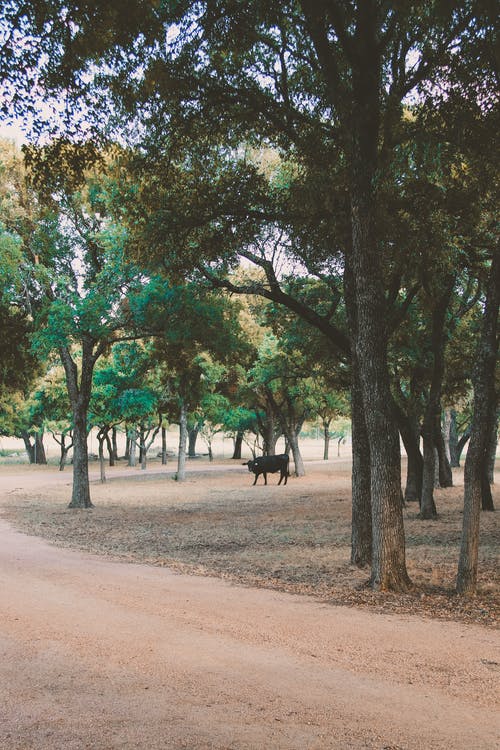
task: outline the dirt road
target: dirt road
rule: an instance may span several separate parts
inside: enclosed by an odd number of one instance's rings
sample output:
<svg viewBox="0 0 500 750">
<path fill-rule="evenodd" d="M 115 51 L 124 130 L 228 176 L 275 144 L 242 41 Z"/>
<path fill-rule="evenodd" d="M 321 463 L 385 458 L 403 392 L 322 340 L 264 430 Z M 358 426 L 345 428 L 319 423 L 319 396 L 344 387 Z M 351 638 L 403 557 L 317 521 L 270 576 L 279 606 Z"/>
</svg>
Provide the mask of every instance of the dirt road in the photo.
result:
<svg viewBox="0 0 500 750">
<path fill-rule="evenodd" d="M 500 658 L 499 632 L 479 627 L 335 607 L 307 598 L 233 585 L 217 579 L 181 575 L 159 568 L 116 562 L 70 550 L 54 548 L 42 540 L 21 534 L 0 520 L 0 750 L 110 750 L 187 748 L 191 750 L 295 750 L 352 749 L 403 750 L 493 750 L 500 742 L 497 695 Z"/>
</svg>

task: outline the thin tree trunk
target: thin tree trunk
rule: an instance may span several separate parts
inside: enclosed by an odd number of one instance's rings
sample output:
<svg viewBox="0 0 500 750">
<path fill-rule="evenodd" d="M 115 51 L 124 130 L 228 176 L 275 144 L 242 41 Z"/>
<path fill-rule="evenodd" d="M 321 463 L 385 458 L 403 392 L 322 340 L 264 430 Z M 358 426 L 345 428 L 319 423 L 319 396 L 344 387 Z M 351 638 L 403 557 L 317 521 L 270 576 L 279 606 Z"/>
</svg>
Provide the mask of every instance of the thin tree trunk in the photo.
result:
<svg viewBox="0 0 500 750">
<path fill-rule="evenodd" d="M 187 428 L 187 410 L 183 401 L 180 408 L 179 431 L 178 465 L 176 478 L 178 482 L 185 481 L 186 475 L 186 449 L 188 429 Z"/>
<path fill-rule="evenodd" d="M 114 461 L 118 461 L 118 455 L 117 434 L 117 428 L 113 426 L 112 431 L 112 453 Z"/>
<path fill-rule="evenodd" d="M 140 438 L 140 454 L 141 470 L 146 470 L 147 466 L 147 453 L 145 432 L 145 428 L 141 425 L 139 434 Z"/>
<path fill-rule="evenodd" d="M 329 458 L 330 432 L 329 428 L 330 426 L 330 420 L 323 420 L 323 437 L 324 441 L 323 460 L 328 460 Z"/>
<path fill-rule="evenodd" d="M 167 463 L 167 452 L 166 433 L 166 429 L 163 425 L 161 428 L 161 442 L 162 446 L 161 451 L 161 461 L 162 465 L 166 465 Z"/>
<path fill-rule="evenodd" d="M 112 467 L 115 465 L 115 460 L 114 451 L 112 443 L 112 440 L 109 435 L 109 431 L 106 434 L 106 445 L 108 452 L 108 458 L 109 466 Z"/>
<path fill-rule="evenodd" d="M 459 467 L 458 437 L 456 419 L 456 413 L 455 409 L 449 409 L 449 423 L 448 440 L 450 467 Z"/>
<path fill-rule="evenodd" d="M 106 483 L 105 463 L 104 450 L 104 444 L 106 440 L 108 432 L 106 428 L 100 428 L 97 434 L 98 446 L 98 450 L 100 470 L 100 479 L 101 483 Z"/>
<path fill-rule="evenodd" d="M 477 588 L 478 556 L 480 515 L 482 495 L 482 486 L 485 476 L 485 462 L 491 437 L 492 421 L 495 411 L 495 370 L 498 347 L 497 331 L 500 294 L 500 251 L 496 250 L 493 257 L 487 291 L 482 330 L 473 376 L 474 398 L 474 406 L 471 436 L 465 464 L 464 477 L 464 513 L 461 545 L 457 576 L 457 592 L 466 595 L 474 595 Z"/>
<path fill-rule="evenodd" d="M 73 440 L 68 444 L 66 444 L 64 434 L 61 437 L 61 452 L 59 466 L 59 471 L 63 471 L 65 467 L 69 450 L 73 447 Z"/>
</svg>

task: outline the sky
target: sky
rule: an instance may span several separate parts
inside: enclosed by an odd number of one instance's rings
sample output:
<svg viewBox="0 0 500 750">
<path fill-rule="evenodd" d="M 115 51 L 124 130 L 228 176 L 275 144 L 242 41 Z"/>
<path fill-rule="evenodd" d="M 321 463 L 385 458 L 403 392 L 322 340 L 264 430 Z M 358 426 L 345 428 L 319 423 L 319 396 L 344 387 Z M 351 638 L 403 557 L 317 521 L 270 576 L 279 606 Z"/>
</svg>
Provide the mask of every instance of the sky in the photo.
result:
<svg viewBox="0 0 500 750">
<path fill-rule="evenodd" d="M 0 138 L 12 140 L 19 145 L 26 141 L 26 138 L 20 127 L 13 125 L 5 125 L 0 122 Z"/>
</svg>

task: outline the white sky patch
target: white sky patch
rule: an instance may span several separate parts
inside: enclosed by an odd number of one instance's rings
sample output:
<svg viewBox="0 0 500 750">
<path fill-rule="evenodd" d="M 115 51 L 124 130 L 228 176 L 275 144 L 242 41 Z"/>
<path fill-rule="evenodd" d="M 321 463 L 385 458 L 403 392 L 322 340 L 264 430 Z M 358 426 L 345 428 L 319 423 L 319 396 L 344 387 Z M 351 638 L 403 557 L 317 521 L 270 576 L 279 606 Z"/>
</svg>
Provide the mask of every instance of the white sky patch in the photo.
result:
<svg viewBox="0 0 500 750">
<path fill-rule="evenodd" d="M 0 138 L 10 141 L 14 142 L 18 146 L 20 146 L 27 142 L 26 135 L 21 126 L 17 124 L 5 124 L 0 122 Z"/>
</svg>

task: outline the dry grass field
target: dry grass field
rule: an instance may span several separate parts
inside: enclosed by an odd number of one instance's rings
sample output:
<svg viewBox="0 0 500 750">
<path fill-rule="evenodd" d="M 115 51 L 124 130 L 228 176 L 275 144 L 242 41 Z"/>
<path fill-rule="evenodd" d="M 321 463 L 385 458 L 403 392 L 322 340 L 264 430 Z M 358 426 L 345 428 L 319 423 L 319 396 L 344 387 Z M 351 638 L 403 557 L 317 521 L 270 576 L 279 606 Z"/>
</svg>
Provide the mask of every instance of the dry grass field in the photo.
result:
<svg viewBox="0 0 500 750">
<path fill-rule="evenodd" d="M 261 482 L 252 487 L 253 476 L 239 463 L 226 458 L 210 464 L 204 458 L 188 463 L 187 482 L 174 482 L 174 461 L 164 468 L 153 460 L 146 471 L 124 467 L 123 462 L 113 469 L 107 468 L 107 483 L 99 483 L 96 463 L 91 466 L 93 508 L 85 511 L 68 510 L 72 467 L 59 474 L 53 467 L 1 466 L 0 475 L 4 488 L 1 511 L 4 518 L 21 530 L 47 539 L 55 545 L 79 549 L 120 560 L 169 567 L 179 571 L 225 578 L 246 585 L 311 595 L 325 602 L 368 608 L 385 612 L 413 613 L 425 616 L 494 626 L 500 613 L 498 550 L 500 519 L 498 513 L 482 513 L 478 596 L 468 601 L 453 594 L 462 522 L 463 479 L 461 470 L 455 470 L 453 488 L 435 491 L 439 519 L 425 522 L 418 518 L 418 507 L 412 504 L 404 509 L 407 546 L 407 564 L 415 589 L 407 595 L 374 593 L 366 585 L 369 572 L 349 565 L 350 521 L 350 461 L 338 457 L 327 462 L 307 461 L 305 478 L 290 477 L 287 486 L 277 486 L 277 475 L 270 475 L 268 487 Z M 500 507 L 500 491 L 495 489 L 496 508 Z"/>
</svg>

